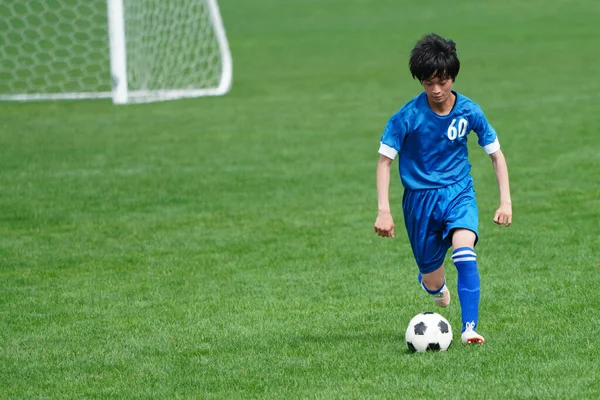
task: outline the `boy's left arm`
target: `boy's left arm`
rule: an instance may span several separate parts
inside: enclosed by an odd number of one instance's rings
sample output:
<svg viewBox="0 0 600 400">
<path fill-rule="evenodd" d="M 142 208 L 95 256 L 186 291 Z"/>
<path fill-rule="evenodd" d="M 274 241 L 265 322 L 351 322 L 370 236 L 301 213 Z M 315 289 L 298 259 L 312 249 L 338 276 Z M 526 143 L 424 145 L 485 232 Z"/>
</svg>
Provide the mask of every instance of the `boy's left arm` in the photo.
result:
<svg viewBox="0 0 600 400">
<path fill-rule="evenodd" d="M 494 171 L 496 176 L 500 194 L 500 207 L 496 210 L 493 221 L 499 225 L 510 226 L 512 222 L 512 207 L 509 184 L 508 170 L 505 158 L 501 150 L 498 150 L 490 155 L 492 160 Z"/>
</svg>

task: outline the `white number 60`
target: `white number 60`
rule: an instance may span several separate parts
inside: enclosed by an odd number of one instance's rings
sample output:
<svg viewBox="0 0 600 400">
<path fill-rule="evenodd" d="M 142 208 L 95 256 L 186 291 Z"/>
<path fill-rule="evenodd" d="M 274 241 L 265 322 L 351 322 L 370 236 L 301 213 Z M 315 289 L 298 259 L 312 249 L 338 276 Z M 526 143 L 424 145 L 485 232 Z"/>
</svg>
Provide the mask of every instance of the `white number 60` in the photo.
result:
<svg viewBox="0 0 600 400">
<path fill-rule="evenodd" d="M 466 135 L 467 131 L 467 127 L 468 123 L 466 119 L 462 118 L 458 121 L 458 126 L 454 125 L 456 124 L 456 119 L 453 119 L 450 126 L 448 128 L 447 135 L 450 140 L 454 140 L 458 137 L 462 137 Z"/>
</svg>

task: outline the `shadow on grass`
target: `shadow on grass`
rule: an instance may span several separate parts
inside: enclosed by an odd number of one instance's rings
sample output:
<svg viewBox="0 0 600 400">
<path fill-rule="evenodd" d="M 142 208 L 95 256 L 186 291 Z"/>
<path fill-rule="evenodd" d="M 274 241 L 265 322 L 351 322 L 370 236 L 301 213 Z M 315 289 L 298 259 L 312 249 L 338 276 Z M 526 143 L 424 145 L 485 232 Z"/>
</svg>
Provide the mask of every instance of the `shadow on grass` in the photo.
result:
<svg viewBox="0 0 600 400">
<path fill-rule="evenodd" d="M 354 332 L 345 334 L 335 333 L 331 333 L 295 335 L 288 337 L 288 343 L 293 345 L 312 344 L 317 344 L 322 345 L 326 344 L 349 343 L 362 344 L 399 345 L 405 346 L 403 335 L 393 332 L 370 333 Z"/>
</svg>

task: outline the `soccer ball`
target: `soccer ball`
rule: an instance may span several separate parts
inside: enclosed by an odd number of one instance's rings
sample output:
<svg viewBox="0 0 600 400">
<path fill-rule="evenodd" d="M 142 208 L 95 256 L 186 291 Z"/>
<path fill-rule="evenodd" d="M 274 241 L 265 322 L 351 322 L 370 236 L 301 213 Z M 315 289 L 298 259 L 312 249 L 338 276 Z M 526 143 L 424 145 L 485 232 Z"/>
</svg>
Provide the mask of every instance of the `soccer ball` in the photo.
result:
<svg viewBox="0 0 600 400">
<path fill-rule="evenodd" d="M 410 321 L 407 328 L 405 337 L 407 345 L 410 351 L 414 352 L 437 351 L 447 351 L 452 342 L 452 331 L 451 326 L 447 320 L 439 314 L 431 312 L 424 312 L 413 317 Z"/>
</svg>

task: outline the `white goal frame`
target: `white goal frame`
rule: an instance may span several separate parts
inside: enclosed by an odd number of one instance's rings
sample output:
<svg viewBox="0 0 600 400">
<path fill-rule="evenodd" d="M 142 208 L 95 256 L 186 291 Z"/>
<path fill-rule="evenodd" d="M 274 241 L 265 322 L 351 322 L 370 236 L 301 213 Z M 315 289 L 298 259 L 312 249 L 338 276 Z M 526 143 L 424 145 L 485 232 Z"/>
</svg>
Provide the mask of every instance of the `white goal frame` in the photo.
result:
<svg viewBox="0 0 600 400">
<path fill-rule="evenodd" d="M 218 46 L 221 68 L 219 83 L 213 87 L 192 89 L 180 88 L 153 90 L 130 90 L 127 74 L 127 50 L 125 32 L 125 12 L 123 2 L 128 0 L 107 0 L 108 14 L 108 36 L 110 55 L 110 76 L 106 77 L 107 81 L 112 78 L 112 91 L 82 92 L 0 94 L 0 101 L 31 101 L 54 100 L 102 99 L 111 98 L 114 104 L 121 104 L 162 101 L 204 96 L 216 96 L 225 94 L 231 89 L 233 71 L 231 54 L 219 8 L 216 0 L 195 0 L 205 2 Z"/>
</svg>

